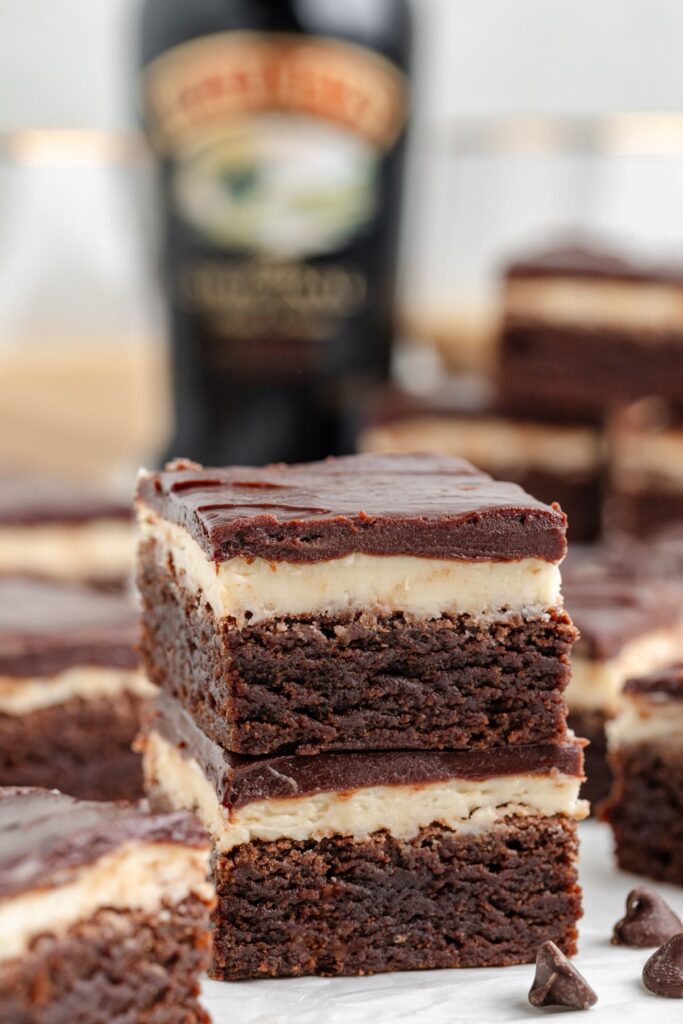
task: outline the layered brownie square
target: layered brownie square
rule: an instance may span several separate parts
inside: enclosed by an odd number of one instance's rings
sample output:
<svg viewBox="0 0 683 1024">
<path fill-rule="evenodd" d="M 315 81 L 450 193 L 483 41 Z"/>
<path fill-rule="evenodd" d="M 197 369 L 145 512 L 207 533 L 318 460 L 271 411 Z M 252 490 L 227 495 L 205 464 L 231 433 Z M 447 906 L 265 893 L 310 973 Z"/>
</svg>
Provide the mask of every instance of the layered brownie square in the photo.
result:
<svg viewBox="0 0 683 1024">
<path fill-rule="evenodd" d="M 566 735 L 564 691 L 569 677 L 569 652 L 576 633 L 561 603 L 559 564 L 566 550 L 564 513 L 531 498 L 515 485 L 496 482 L 464 461 L 440 455 L 360 455 L 304 465 L 213 469 L 181 462 L 139 478 L 137 504 L 142 535 L 138 579 L 143 611 L 142 654 L 150 679 L 183 704 L 206 734 L 225 749 L 254 755 L 288 751 L 309 754 L 324 750 L 477 748 L 562 741 Z"/>
<path fill-rule="evenodd" d="M 621 710 L 608 726 L 609 755 L 613 774 L 612 791 L 603 809 L 603 816 L 610 824 L 614 834 L 617 862 L 621 868 L 662 881 L 683 885 L 683 663 L 627 682 L 623 692 Z"/>
<path fill-rule="evenodd" d="M 572 676 L 566 694 L 569 711 L 569 726 L 579 735 L 591 741 L 586 753 L 586 784 L 582 794 L 594 805 L 608 795 L 611 779 L 606 750 L 605 724 L 618 712 L 624 684 L 629 677 L 661 668 L 683 655 L 683 598 L 678 590 L 664 582 L 637 578 L 635 566 L 631 567 L 631 574 L 622 566 L 622 575 L 605 561 L 592 577 L 584 567 L 565 573 L 564 590 L 567 607 L 581 635 L 572 653 Z"/>
<path fill-rule="evenodd" d="M 646 540 L 683 521 L 683 406 L 677 408 L 658 399 L 647 399 L 621 410 L 611 418 L 609 434 L 609 453 L 610 473 L 607 511 L 610 530 Z"/>
<path fill-rule="evenodd" d="M 130 584 L 133 573 L 136 542 L 136 533 L 130 500 L 122 500 L 57 479 L 14 475 L 0 476 L 0 575 L 26 575 L 66 581 L 77 581 L 108 589 L 126 589 Z"/>
<path fill-rule="evenodd" d="M 83 803 L 56 792 L 37 789 L 0 789 L 0 1019 L 7 1024 L 107 1024 L 124 1020 L 140 1024 L 208 1024 L 209 1018 L 198 1003 L 198 976 L 209 959 L 209 917 L 216 898 L 208 879 L 210 847 L 198 822 L 185 813 L 151 814 L 135 806 Z"/>
<path fill-rule="evenodd" d="M 135 648 L 138 630 L 136 609 L 121 595 L 108 594 L 77 585 L 33 579 L 0 577 L 0 785 L 51 786 L 86 799 L 135 799 L 143 793 L 140 757 L 131 750 L 143 710 L 155 690 L 140 670 Z"/>
<path fill-rule="evenodd" d="M 507 269 L 504 290 L 504 315 L 498 380 L 501 393 L 507 401 L 527 409 L 533 407 L 552 414 L 560 407 L 582 415 L 595 414 L 622 401 L 656 394 L 675 401 L 683 401 L 683 269 L 636 264 L 600 247 L 553 248 L 513 263 Z"/>
<path fill-rule="evenodd" d="M 601 431 L 593 424 L 534 417 L 533 413 L 512 415 L 500 410 L 491 382 L 474 375 L 463 375 L 426 394 L 417 394 L 395 388 L 388 389 L 375 396 L 359 439 L 360 450 L 367 452 L 399 452 L 432 451 L 466 459 L 495 478 L 514 482 L 545 503 L 557 502 L 567 516 L 570 542 L 588 542 L 596 539 L 601 531 L 603 458 Z"/>
<path fill-rule="evenodd" d="M 582 910 L 576 871 L 576 822 L 587 810 L 578 795 L 582 774 L 582 748 L 578 741 L 455 751 L 385 751 L 254 757 L 230 753 L 203 733 L 179 703 L 164 695 L 157 701 L 157 714 L 144 741 L 146 785 L 154 806 L 164 809 L 195 808 L 214 842 L 213 872 L 219 900 L 213 921 L 214 953 L 210 974 L 217 980 L 312 974 L 350 975 L 402 970 L 504 965 L 533 961 L 540 943 L 551 938 L 568 956 L 576 952 L 576 923 Z"/>
</svg>

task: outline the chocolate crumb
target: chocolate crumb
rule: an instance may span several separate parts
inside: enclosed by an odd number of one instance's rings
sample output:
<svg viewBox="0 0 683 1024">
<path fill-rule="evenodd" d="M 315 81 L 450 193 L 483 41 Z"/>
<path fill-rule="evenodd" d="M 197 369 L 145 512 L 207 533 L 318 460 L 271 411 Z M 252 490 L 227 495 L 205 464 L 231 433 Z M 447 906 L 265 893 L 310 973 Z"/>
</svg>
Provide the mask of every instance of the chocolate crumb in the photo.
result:
<svg viewBox="0 0 683 1024">
<path fill-rule="evenodd" d="M 552 941 L 547 941 L 539 947 L 536 962 L 536 974 L 528 996 L 530 1003 L 536 1007 L 547 1006 L 563 1006 L 574 1009 L 585 1010 L 595 1005 L 597 1001 L 597 995 L 581 974 Z"/>
<path fill-rule="evenodd" d="M 643 969 L 642 978 L 646 988 L 657 995 L 669 998 L 683 998 L 683 934 L 679 934 L 670 939 L 650 956 Z"/>
<path fill-rule="evenodd" d="M 649 887 L 641 887 L 633 890 L 628 894 L 626 905 L 626 915 L 615 924 L 612 937 L 612 944 L 643 948 L 660 946 L 664 942 L 683 931 L 683 924 L 680 919 L 659 894 Z"/>
</svg>

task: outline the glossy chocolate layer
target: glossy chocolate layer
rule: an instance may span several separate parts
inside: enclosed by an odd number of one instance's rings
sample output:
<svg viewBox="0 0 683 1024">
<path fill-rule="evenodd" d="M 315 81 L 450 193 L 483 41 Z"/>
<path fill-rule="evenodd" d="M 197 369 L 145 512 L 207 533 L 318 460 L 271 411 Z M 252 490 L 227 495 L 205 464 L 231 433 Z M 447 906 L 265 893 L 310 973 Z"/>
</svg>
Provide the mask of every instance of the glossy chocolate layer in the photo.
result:
<svg viewBox="0 0 683 1024">
<path fill-rule="evenodd" d="M 201 848 L 206 844 L 205 834 L 195 819 L 185 812 L 152 815 L 141 806 L 78 801 L 55 790 L 8 788 L 0 790 L 0 900 L 36 888 L 51 888 L 69 881 L 83 867 L 130 841 L 146 843 L 170 843 Z"/>
<path fill-rule="evenodd" d="M 304 796 L 322 792 L 339 792 L 377 786 L 416 785 L 458 779 L 476 781 L 511 775 L 545 774 L 555 769 L 563 774 L 581 776 L 583 769 L 582 742 L 454 751 L 373 751 L 354 753 L 325 753 L 309 756 L 296 755 L 253 757 L 229 753 L 205 735 L 179 703 L 165 696 L 158 697 L 156 714 L 151 727 L 196 760 L 215 787 L 220 801 L 228 808 L 237 808 L 256 801 Z"/>
<path fill-rule="evenodd" d="M 111 595 L 78 585 L 23 578 L 0 577 L 0 675 L 21 676 L 39 676 L 50 675 L 76 665 L 95 665 L 109 667 L 134 668 L 137 664 L 135 645 L 137 638 L 137 613 L 130 600 L 122 595 Z"/>
<path fill-rule="evenodd" d="M 131 503 L 100 493 L 85 489 L 55 478 L 32 477 L 19 475 L 0 476 L 0 525 L 33 525 L 63 523 L 77 524 L 96 519 L 130 519 L 132 515 Z"/>
<path fill-rule="evenodd" d="M 597 243 L 593 245 L 578 244 L 551 248 L 514 259 L 506 269 L 506 276 L 510 279 L 522 277 L 563 277 L 641 282 L 683 283 L 683 267 L 672 265 L 668 266 L 644 263 L 638 263 Z"/>
<path fill-rule="evenodd" d="M 672 700 L 683 700 L 683 662 L 658 671 L 627 681 L 623 692 L 628 695 L 651 697 L 655 699 Z"/>
<path fill-rule="evenodd" d="M 680 621 L 683 613 L 683 602 L 674 588 L 658 581 L 639 580 L 610 576 L 605 566 L 603 574 L 593 578 L 565 577 L 563 588 L 565 605 L 581 635 L 574 652 L 577 656 L 595 659 L 607 659 L 617 655 L 628 642 L 653 631 L 673 627 Z"/>
<path fill-rule="evenodd" d="M 164 518 L 185 528 L 212 561 L 224 561 L 236 556 L 261 557 L 274 561 L 318 562 L 358 553 L 370 555 L 411 555 L 429 558 L 508 561 L 531 557 L 555 562 L 562 558 L 566 549 L 566 518 L 560 510 L 535 501 L 514 484 L 496 482 L 464 461 L 444 456 L 421 454 L 413 455 L 361 455 L 291 466 L 281 464 L 263 468 L 207 469 L 181 461 L 160 472 L 142 474 L 138 486 L 138 498 Z"/>
</svg>

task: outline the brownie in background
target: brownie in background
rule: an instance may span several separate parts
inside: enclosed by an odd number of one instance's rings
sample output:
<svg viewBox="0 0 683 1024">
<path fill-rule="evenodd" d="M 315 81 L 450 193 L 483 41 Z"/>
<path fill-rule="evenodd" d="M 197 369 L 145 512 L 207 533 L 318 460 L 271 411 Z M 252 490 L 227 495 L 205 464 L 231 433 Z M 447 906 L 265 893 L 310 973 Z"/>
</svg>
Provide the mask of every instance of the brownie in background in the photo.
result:
<svg viewBox="0 0 683 1024">
<path fill-rule="evenodd" d="M 596 425 L 585 421 L 509 413 L 502 409 L 492 383 L 481 376 L 470 375 L 451 378 L 439 388 L 422 394 L 395 387 L 378 393 L 368 408 L 359 439 L 359 450 L 367 452 L 401 452 L 432 451 L 465 459 L 497 479 L 513 481 L 542 502 L 557 502 L 568 517 L 568 535 L 571 542 L 589 542 L 598 539 L 601 527 L 603 452 L 601 433 Z"/>
<path fill-rule="evenodd" d="M 608 725 L 609 756 L 614 780 L 609 798 L 603 806 L 602 816 L 611 826 L 614 834 L 616 857 L 620 868 L 650 877 L 659 881 L 683 885 L 683 664 L 676 664 L 664 670 L 627 681 L 624 688 L 620 713 Z"/>
</svg>

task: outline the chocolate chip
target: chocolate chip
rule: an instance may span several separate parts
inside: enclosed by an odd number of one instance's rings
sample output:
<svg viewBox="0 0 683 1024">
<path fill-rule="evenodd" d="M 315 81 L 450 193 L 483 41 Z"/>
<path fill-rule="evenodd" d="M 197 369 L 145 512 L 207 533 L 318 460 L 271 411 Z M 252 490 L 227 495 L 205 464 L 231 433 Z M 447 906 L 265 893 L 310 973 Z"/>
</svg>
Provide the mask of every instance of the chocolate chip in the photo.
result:
<svg viewBox="0 0 683 1024">
<path fill-rule="evenodd" d="M 654 993 L 658 995 L 670 998 L 683 998 L 683 934 L 679 934 L 670 939 L 649 957 L 644 967 L 642 976 L 645 987 Z"/>
<path fill-rule="evenodd" d="M 626 903 L 626 915 L 614 925 L 612 944 L 643 948 L 658 946 L 683 931 L 683 923 L 670 907 L 654 890 L 647 887 L 640 887 L 629 892 Z"/>
<path fill-rule="evenodd" d="M 538 950 L 536 962 L 536 974 L 528 997 L 531 1004 L 535 1006 L 562 1006 L 583 1010 L 594 1006 L 598 996 L 580 973 L 552 941 L 546 941 Z"/>
</svg>

